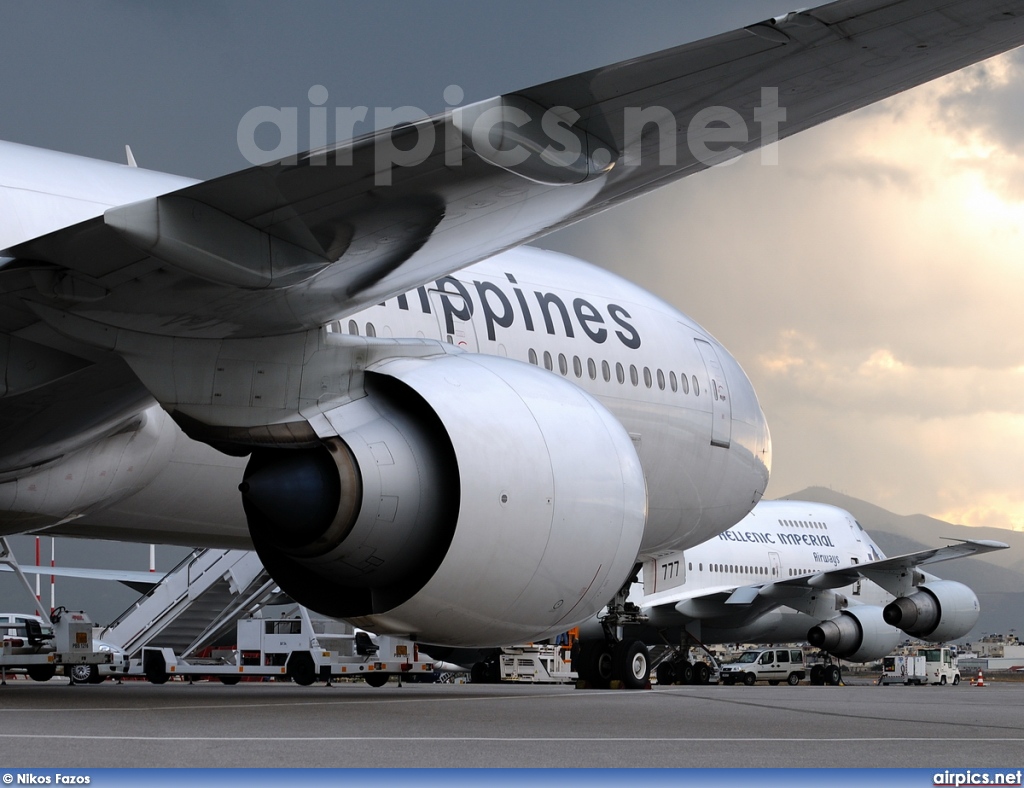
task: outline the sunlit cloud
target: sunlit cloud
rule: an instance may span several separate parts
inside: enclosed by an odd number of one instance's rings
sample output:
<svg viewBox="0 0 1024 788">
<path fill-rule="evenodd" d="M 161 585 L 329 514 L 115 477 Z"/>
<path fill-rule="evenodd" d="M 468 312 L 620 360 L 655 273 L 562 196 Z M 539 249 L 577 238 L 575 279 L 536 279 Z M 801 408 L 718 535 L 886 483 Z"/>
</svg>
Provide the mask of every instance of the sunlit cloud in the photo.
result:
<svg viewBox="0 0 1024 788">
<path fill-rule="evenodd" d="M 732 351 L 753 380 L 773 432 L 774 460 L 770 495 L 784 495 L 812 485 L 829 485 L 901 513 L 924 513 L 964 523 L 1019 527 L 1024 516 L 1018 469 L 1024 467 L 1024 237 L 1024 70 L 1021 56 L 1012 53 L 781 142 L 778 167 L 763 167 L 755 155 L 726 168 L 709 171 L 544 240 L 543 245 L 573 253 L 616 271 L 666 298 L 706 327 Z"/>
</svg>

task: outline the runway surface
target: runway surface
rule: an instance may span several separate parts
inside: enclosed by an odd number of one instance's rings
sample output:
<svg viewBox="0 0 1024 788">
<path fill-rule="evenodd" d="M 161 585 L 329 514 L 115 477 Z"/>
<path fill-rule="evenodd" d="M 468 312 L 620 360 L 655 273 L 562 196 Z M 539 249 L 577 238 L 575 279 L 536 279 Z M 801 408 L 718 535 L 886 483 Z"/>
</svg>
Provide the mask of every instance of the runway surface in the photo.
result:
<svg viewBox="0 0 1024 788">
<path fill-rule="evenodd" d="M 992 683 L 985 688 L 947 687 L 678 686 L 642 691 L 588 691 L 560 685 L 390 685 L 376 690 L 361 683 L 305 687 L 282 683 L 224 685 L 214 683 L 152 685 L 142 682 L 72 687 L 59 678 L 45 684 L 22 680 L 0 687 L 0 767 L 544 767 L 1019 767 L 1024 760 L 1024 683 Z"/>
</svg>

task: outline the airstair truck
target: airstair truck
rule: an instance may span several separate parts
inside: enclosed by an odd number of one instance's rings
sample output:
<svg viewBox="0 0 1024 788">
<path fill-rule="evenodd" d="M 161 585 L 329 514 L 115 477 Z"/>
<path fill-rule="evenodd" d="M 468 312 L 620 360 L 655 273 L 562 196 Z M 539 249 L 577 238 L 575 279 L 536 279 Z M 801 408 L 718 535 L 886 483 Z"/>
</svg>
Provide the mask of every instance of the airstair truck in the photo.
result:
<svg viewBox="0 0 1024 788">
<path fill-rule="evenodd" d="M 237 623 L 235 648 L 212 649 L 207 656 L 182 658 L 166 647 L 143 647 L 140 658 L 132 660 L 130 673 L 145 676 L 151 683 L 162 684 L 173 676 L 218 678 L 224 684 L 232 685 L 248 677 L 273 677 L 291 680 L 300 685 L 310 685 L 319 679 L 325 681 L 338 677 L 361 677 L 371 686 L 383 686 L 390 677 L 433 672 L 435 663 L 428 659 L 421 660 L 416 645 L 410 641 L 392 637 L 378 637 L 374 642 L 366 632 L 352 630 L 350 625 L 330 620 L 311 620 L 303 607 L 298 617 L 241 619 Z"/>
</svg>

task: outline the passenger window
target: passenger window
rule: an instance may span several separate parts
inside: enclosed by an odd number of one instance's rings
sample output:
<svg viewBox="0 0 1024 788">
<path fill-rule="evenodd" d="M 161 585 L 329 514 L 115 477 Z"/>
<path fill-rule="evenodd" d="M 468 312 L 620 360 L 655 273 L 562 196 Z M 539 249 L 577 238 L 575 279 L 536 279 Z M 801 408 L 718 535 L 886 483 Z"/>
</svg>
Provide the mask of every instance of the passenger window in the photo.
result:
<svg viewBox="0 0 1024 788">
<path fill-rule="evenodd" d="M 591 380 L 596 380 L 597 376 L 597 370 L 595 361 L 591 358 L 588 358 L 588 373 Z"/>
<path fill-rule="evenodd" d="M 651 389 L 653 381 L 651 372 L 648 367 L 644 367 L 643 372 L 644 382 L 646 387 Z"/>
<path fill-rule="evenodd" d="M 552 371 L 553 369 L 553 363 L 551 353 L 545 350 L 543 356 L 544 362 L 544 366 L 547 370 Z"/>
<path fill-rule="evenodd" d="M 559 370 L 562 375 L 566 375 L 568 371 L 568 363 L 565 355 L 560 353 L 558 357 Z"/>
<path fill-rule="evenodd" d="M 531 348 L 528 353 L 528 359 L 530 364 L 534 365 L 538 365 L 538 359 L 537 354 L 535 350 Z"/>
<path fill-rule="evenodd" d="M 375 328 L 373 324 L 368 322 L 366 325 L 366 337 L 376 337 L 376 332 Z"/>
<path fill-rule="evenodd" d="M 602 375 L 605 382 L 610 382 L 611 378 L 610 367 L 609 363 L 605 360 L 606 361 L 602 361 Z"/>
<path fill-rule="evenodd" d="M 357 336 L 359 335 L 358 325 L 355 320 L 350 320 L 348 324 L 348 332 L 350 335 Z"/>
<path fill-rule="evenodd" d="M 657 373 L 657 378 L 658 386 L 660 390 L 665 390 L 665 377 L 663 371 L 660 369 L 658 369 L 656 375 Z"/>
<path fill-rule="evenodd" d="M 625 380 L 625 377 L 623 365 L 618 361 L 616 364 L 616 376 L 619 384 L 624 384 Z"/>
<path fill-rule="evenodd" d="M 672 392 L 676 392 L 678 389 L 678 385 L 676 375 L 674 371 L 670 371 L 669 376 L 669 381 Z"/>
<path fill-rule="evenodd" d="M 582 364 L 581 359 L 577 356 L 573 356 L 573 367 L 574 373 L 577 378 L 582 378 Z"/>
<path fill-rule="evenodd" d="M 635 365 L 630 365 L 630 379 L 633 386 L 639 386 L 639 376 L 638 371 Z"/>
<path fill-rule="evenodd" d="M 685 374 L 680 374 L 680 381 L 682 389 L 683 394 L 689 394 L 689 388 L 688 379 Z"/>
<path fill-rule="evenodd" d="M 692 376 L 692 380 L 693 390 L 694 396 L 699 396 L 700 394 L 699 385 L 696 376 Z"/>
</svg>

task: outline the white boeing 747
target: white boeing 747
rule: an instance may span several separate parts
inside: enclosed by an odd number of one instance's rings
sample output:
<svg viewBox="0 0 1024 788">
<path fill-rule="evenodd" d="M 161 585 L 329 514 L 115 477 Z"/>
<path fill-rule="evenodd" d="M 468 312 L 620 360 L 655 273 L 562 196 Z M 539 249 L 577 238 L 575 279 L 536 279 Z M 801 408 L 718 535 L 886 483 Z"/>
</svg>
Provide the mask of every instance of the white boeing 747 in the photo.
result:
<svg viewBox="0 0 1024 788">
<path fill-rule="evenodd" d="M 830 505 L 798 501 L 762 501 L 740 523 L 695 548 L 650 558 L 642 565 L 643 596 L 635 599 L 643 623 L 628 627 L 623 643 L 682 643 L 675 657 L 657 665 L 659 684 L 702 682 L 703 663 L 690 664 L 685 646 L 742 642 L 763 643 L 807 642 L 831 655 L 857 662 L 873 661 L 889 653 L 907 635 L 931 642 L 944 642 L 965 636 L 975 625 L 981 608 L 975 593 L 963 583 L 944 580 L 922 569 L 935 563 L 1008 548 L 1005 543 L 988 540 L 964 540 L 948 546 L 887 558 L 850 512 Z M 573 666 L 591 686 L 604 686 L 615 676 L 635 687 L 645 682 L 643 659 L 614 673 L 615 659 L 630 660 L 628 647 L 603 642 L 601 629 L 594 620 L 581 630 L 584 645 Z"/>
<path fill-rule="evenodd" d="M 516 247 L 649 190 L 1024 43 L 1022 0 L 840 0 L 636 59 L 572 76 L 204 182 L 12 144 L 0 143 L 0 535 L 26 532 L 254 549 L 279 585 L 302 605 L 364 628 L 452 646 L 487 646 L 543 638 L 587 620 L 608 604 L 628 622 L 624 599 L 636 564 L 702 543 L 737 523 L 762 498 L 770 471 L 770 435 L 750 381 L 729 353 L 693 321 L 642 289 L 579 261 Z"/>
</svg>

